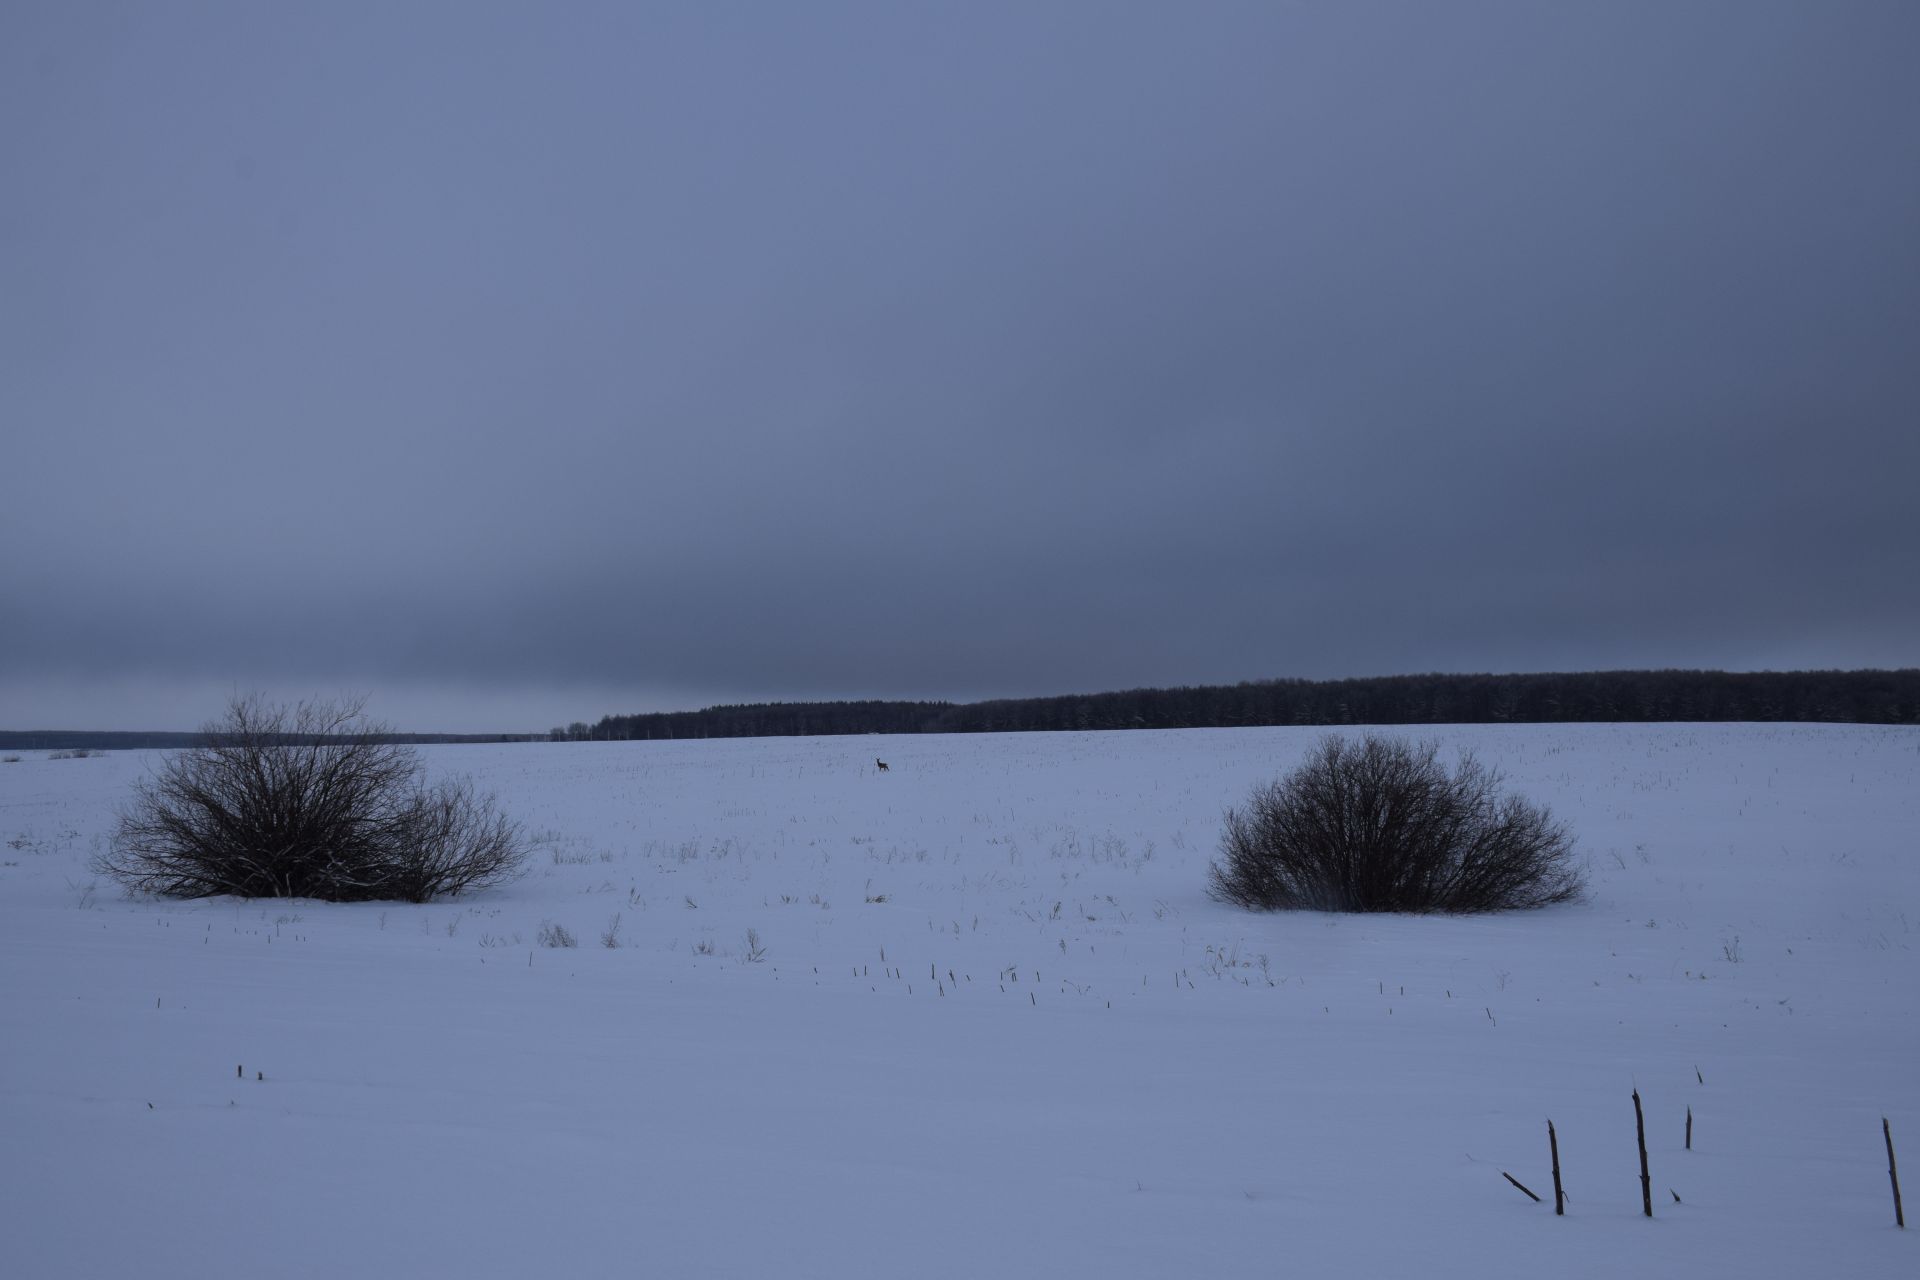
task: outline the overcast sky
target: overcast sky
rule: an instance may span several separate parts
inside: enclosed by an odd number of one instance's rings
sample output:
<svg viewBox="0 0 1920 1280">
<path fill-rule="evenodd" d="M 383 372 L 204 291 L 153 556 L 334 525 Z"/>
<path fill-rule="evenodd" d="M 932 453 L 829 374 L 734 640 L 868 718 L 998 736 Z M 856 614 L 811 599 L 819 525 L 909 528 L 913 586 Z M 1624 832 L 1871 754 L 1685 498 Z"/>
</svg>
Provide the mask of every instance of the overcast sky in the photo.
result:
<svg viewBox="0 0 1920 1280">
<path fill-rule="evenodd" d="M 417 730 L 533 730 L 602 714 L 767 698 L 998 696 L 1285 676 L 1646 667 L 1915 666 L 1920 651 L 1920 4 L 1891 3 L 1259 4 L 114 4 L 9 0 L 0 19 L 0 727 L 193 728 L 235 691 L 370 693 L 375 714 Z"/>
</svg>

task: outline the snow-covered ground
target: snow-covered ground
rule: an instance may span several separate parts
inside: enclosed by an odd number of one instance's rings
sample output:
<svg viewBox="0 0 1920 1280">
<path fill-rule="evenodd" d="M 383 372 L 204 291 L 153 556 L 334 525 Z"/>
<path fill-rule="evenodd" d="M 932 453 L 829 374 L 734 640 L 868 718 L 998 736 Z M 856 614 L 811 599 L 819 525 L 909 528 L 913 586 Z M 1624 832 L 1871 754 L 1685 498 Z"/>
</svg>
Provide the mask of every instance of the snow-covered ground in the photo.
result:
<svg viewBox="0 0 1920 1280">
<path fill-rule="evenodd" d="M 1319 733 L 1293 730 L 440 747 L 423 752 L 434 772 L 471 772 L 539 841 L 523 880 L 475 899 L 422 906 L 128 900 L 85 868 L 147 760 L 137 755 L 0 764 L 0 1272 L 10 1277 L 695 1276 L 1895 1276 L 1920 1272 L 1920 1232 L 1895 1229 L 1879 1121 L 1909 1150 L 1909 1199 L 1920 1206 L 1920 731 L 1857 727 L 1551 725 L 1427 731 L 1476 753 L 1571 824 L 1592 875 L 1588 902 L 1535 914 L 1457 919 L 1244 914 L 1203 895 L 1224 809 L 1296 763 Z M 1633 1089 L 1645 1101 L 1656 1219 L 1641 1218 Z M 1570 1206 L 1553 1217 L 1545 1127 L 1556 1122 Z M 1505 1170 L 1550 1199 L 1535 1205 L 1500 1178 Z M 573 949 L 539 945 L 554 925 L 578 938 Z"/>
</svg>

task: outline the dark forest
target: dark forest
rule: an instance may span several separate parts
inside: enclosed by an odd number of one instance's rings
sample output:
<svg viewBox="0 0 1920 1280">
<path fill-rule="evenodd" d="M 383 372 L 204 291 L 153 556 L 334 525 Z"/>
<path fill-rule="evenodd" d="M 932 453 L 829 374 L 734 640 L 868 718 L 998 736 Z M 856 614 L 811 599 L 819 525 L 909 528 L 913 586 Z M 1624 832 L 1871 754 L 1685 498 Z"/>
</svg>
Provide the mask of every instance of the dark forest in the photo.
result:
<svg viewBox="0 0 1920 1280">
<path fill-rule="evenodd" d="M 697 711 L 614 715 L 553 730 L 555 738 L 609 740 L 817 735 L 1108 730 L 1292 725 L 1354 725 L 1564 722 L 1822 722 L 1920 724 L 1920 668 L 1884 670 L 1737 673 L 1683 670 L 1491 675 L 1428 674 L 1321 681 L 1285 679 L 1216 686 L 1183 687 L 960 703 L 917 701 L 854 701 L 720 705 Z"/>
</svg>

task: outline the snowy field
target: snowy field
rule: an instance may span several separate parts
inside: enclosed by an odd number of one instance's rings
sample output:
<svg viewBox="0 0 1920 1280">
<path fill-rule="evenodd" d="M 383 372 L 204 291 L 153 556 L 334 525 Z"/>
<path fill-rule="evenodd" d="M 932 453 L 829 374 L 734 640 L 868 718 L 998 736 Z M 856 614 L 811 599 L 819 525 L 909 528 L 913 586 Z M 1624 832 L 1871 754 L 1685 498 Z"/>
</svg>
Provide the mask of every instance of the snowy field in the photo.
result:
<svg viewBox="0 0 1920 1280">
<path fill-rule="evenodd" d="M 1909 1202 L 1920 1207 L 1920 731 L 1858 727 L 1548 725 L 1427 730 L 1450 749 L 1466 745 L 1572 826 L 1592 879 L 1587 903 L 1521 916 L 1458 919 L 1248 914 L 1205 899 L 1223 809 L 1295 764 L 1319 734 L 1297 730 L 434 747 L 422 752 L 434 773 L 471 772 L 537 839 L 526 877 L 484 897 L 432 905 L 130 901 L 85 868 L 148 759 L 137 754 L 0 764 L 0 1273 L 10 1277 L 643 1276 L 647 1277 L 1906 1276 L 1920 1274 L 1920 1230 L 1896 1230 L 1879 1121 L 1907 1148 Z M 1645 1101 L 1656 1219 L 1641 1218 L 1633 1089 Z M 1557 1124 L 1570 1212 L 1553 1217 L 1545 1122 Z M 1531 1203 L 1500 1172 L 1549 1197 Z"/>
</svg>

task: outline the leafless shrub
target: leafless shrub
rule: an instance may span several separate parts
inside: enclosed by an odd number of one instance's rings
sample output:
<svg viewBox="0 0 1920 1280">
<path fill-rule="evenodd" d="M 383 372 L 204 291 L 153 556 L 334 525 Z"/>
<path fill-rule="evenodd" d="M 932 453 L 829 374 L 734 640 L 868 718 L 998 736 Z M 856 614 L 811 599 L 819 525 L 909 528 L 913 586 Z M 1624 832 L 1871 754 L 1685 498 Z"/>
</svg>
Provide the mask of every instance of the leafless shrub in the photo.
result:
<svg viewBox="0 0 1920 1280">
<path fill-rule="evenodd" d="M 386 879 L 397 897 L 416 902 L 506 882 L 516 873 L 526 854 L 517 824 L 500 812 L 492 795 L 478 795 L 469 779 L 444 779 L 428 787 L 414 786 L 384 851 Z"/>
<path fill-rule="evenodd" d="M 1500 776 L 1465 754 L 1451 775 L 1437 760 L 1437 745 L 1369 735 L 1358 744 L 1337 735 L 1325 738 L 1302 766 L 1282 780 L 1256 789 L 1245 809 L 1227 812 L 1220 859 L 1211 867 L 1211 893 L 1216 899 L 1255 909 L 1298 909 L 1357 912 L 1477 912 L 1540 907 L 1577 899 L 1583 888 L 1568 832 L 1544 809 L 1499 793 Z"/>
<path fill-rule="evenodd" d="M 463 779 L 423 784 L 423 768 L 413 748 L 384 740 L 385 729 L 364 719 L 361 701 L 274 706 L 251 694 L 232 701 L 223 720 L 206 728 L 204 744 L 173 753 L 153 775 L 138 784 L 107 849 L 93 866 L 132 890 L 185 899 L 228 894 L 251 897 L 308 897 L 334 901 L 399 900 L 418 902 L 502 883 L 516 874 L 526 854 L 520 828 Z"/>
<path fill-rule="evenodd" d="M 537 932 L 536 939 L 539 945 L 546 948 L 577 948 L 577 938 L 562 925 L 552 922 L 543 922 Z"/>
<path fill-rule="evenodd" d="M 745 935 L 745 945 L 742 955 L 744 963 L 760 963 L 765 959 L 766 951 L 759 934 L 752 928 L 748 928 Z"/>
</svg>

